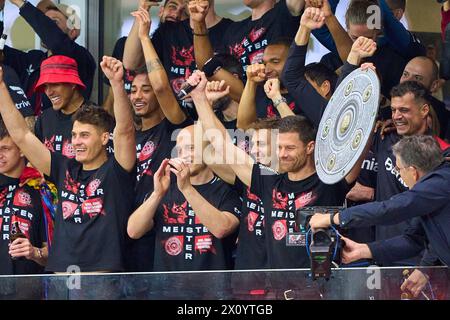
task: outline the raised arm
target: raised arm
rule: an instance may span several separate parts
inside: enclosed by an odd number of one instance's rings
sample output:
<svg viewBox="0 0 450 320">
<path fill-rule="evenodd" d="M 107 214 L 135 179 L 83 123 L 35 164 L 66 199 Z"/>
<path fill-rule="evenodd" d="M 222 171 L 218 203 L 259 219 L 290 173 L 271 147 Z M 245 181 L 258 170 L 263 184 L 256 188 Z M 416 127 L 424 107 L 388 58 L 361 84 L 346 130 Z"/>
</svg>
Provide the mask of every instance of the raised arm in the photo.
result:
<svg viewBox="0 0 450 320">
<path fill-rule="evenodd" d="M 195 59 L 199 69 L 203 70 L 207 62 L 211 63 L 212 59 L 214 59 L 214 50 L 208 35 L 208 31 L 206 23 L 206 19 L 209 9 L 209 2 L 205 0 L 193 0 L 195 1 L 190 1 L 188 6 L 191 20 L 193 23 L 194 30 L 193 31 Z M 244 86 L 241 80 L 233 76 L 231 73 L 224 69 L 221 68 L 208 75 L 208 79 L 214 81 L 219 81 L 224 80 L 230 87 L 230 98 L 239 103 L 244 89 Z"/>
<path fill-rule="evenodd" d="M 283 102 L 283 98 L 281 94 L 280 87 L 280 80 L 276 78 L 275 79 L 271 79 L 267 80 L 264 86 L 264 89 L 266 94 L 268 98 L 272 100 L 274 106 L 277 110 L 282 118 L 295 115 L 293 111 L 290 109 L 285 100 Z"/>
<path fill-rule="evenodd" d="M 9 134 L 14 142 L 21 150 L 25 156 L 38 170 L 46 175 L 50 175 L 51 163 L 51 154 L 50 152 L 29 129 L 23 117 L 16 107 L 10 96 L 7 86 L 3 79 L 3 70 L 0 66 L 0 101 L 2 101 L 0 111 L 2 117 Z"/>
<path fill-rule="evenodd" d="M 204 131 L 205 131 L 207 137 L 215 149 L 217 155 L 228 160 L 230 160 L 225 163 L 230 166 L 235 173 L 245 185 L 250 186 L 254 161 L 251 157 L 242 150 L 234 145 L 230 137 L 227 133 L 224 127 L 217 118 L 214 113 L 206 95 L 205 90 L 207 82 L 206 76 L 201 72 L 196 71 L 187 81 L 192 85 L 196 85 L 196 89 L 191 92 L 191 97 L 192 97 Z"/>
<path fill-rule="evenodd" d="M 350 51 L 352 44 L 352 40 L 346 31 L 342 26 L 334 14 L 330 5 L 329 0 L 309 0 L 312 6 L 320 9 L 323 14 L 325 18 L 325 23 L 333 39 L 338 53 L 341 60 L 345 61 Z"/>
<path fill-rule="evenodd" d="M 135 70 L 144 65 L 145 62 L 144 55 L 141 43 L 139 36 L 139 24 L 137 20 L 135 20 L 127 38 L 124 50 L 123 59 L 123 64 L 126 69 L 131 70 Z M 158 2 L 142 0 L 139 0 L 138 10 L 143 9 L 147 11 L 154 6 L 159 6 Z"/>
<path fill-rule="evenodd" d="M 256 94 L 258 85 L 264 82 L 266 77 L 264 64 L 254 64 L 248 66 L 246 72 L 247 80 L 241 100 L 239 106 L 237 118 L 237 128 L 244 130 L 247 130 L 251 124 L 257 120 L 256 101 Z"/>
<path fill-rule="evenodd" d="M 63 32 L 53 20 L 48 17 L 40 10 L 27 1 L 21 0 L 10 0 L 10 2 L 17 6 L 20 10 L 21 15 L 39 36 L 45 44 L 49 50 L 56 52 L 59 54 L 70 55 L 78 46 L 69 36 L 69 35 Z M 71 32 L 77 32 L 74 28 Z"/>
<path fill-rule="evenodd" d="M 177 125 L 182 123 L 186 120 L 186 116 L 180 107 L 172 91 L 167 74 L 154 48 L 149 36 L 151 21 L 150 16 L 147 10 L 142 8 L 137 11 L 132 13 L 139 25 L 139 36 L 142 46 L 144 54 L 149 80 L 163 113 L 170 122 Z"/>
<path fill-rule="evenodd" d="M 114 155 L 117 161 L 126 171 L 131 172 L 135 166 L 136 158 L 136 151 L 135 132 L 131 104 L 127 94 L 124 88 L 124 80 L 123 82 L 124 71 L 122 63 L 118 60 L 114 58 L 104 56 L 100 65 L 105 75 L 109 79 L 114 96 L 114 111 L 116 123 L 114 131 Z"/>
<path fill-rule="evenodd" d="M 379 0 L 380 7 L 383 20 L 383 32 L 385 37 L 392 47 L 397 49 L 398 53 L 404 57 L 404 58 L 409 60 L 417 56 L 422 56 L 426 55 L 426 49 L 424 45 L 409 31 L 405 27 L 394 15 L 392 11 L 387 4 L 385 0 Z"/>
<path fill-rule="evenodd" d="M 318 127 L 323 113 L 328 103 L 307 80 L 305 76 L 305 65 L 307 49 L 310 37 L 311 30 L 319 28 L 323 25 L 325 19 L 320 9 L 311 7 L 306 9 L 302 16 L 300 26 L 293 43 L 289 51 L 288 57 L 283 71 L 281 79 L 283 83 L 287 88 L 291 96 L 293 96 L 307 118 L 317 127 Z"/>
<path fill-rule="evenodd" d="M 189 166 L 181 159 L 173 159 L 169 162 L 172 167 L 170 170 L 176 175 L 178 188 L 183 194 L 186 199 L 201 222 L 216 238 L 221 239 L 232 233 L 239 224 L 238 218 L 230 212 L 222 211 L 211 204 L 194 188 L 190 182 L 190 173 Z"/>
<path fill-rule="evenodd" d="M 170 186 L 170 171 L 169 160 L 165 159 L 161 164 L 159 168 L 153 177 L 154 185 L 154 190 L 150 196 L 129 218 L 127 228 L 127 232 L 130 238 L 135 239 L 139 239 L 154 227 L 154 217 L 158 207 L 165 194 L 166 194 Z"/>
</svg>

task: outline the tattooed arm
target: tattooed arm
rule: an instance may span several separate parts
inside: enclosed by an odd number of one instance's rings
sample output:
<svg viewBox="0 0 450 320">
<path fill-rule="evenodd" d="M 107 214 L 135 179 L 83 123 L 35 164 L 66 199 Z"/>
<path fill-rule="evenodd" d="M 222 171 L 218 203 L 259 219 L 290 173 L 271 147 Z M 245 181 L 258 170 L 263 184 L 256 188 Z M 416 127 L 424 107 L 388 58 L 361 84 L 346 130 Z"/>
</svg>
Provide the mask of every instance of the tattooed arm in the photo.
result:
<svg viewBox="0 0 450 320">
<path fill-rule="evenodd" d="M 131 14 L 136 17 L 136 20 L 139 24 L 139 36 L 143 49 L 148 75 L 150 83 L 154 91 L 160 106 L 164 114 L 169 121 L 174 124 L 181 124 L 186 120 L 186 116 L 180 107 L 177 100 L 174 95 L 166 72 L 154 48 L 149 36 L 148 37 L 150 26 L 150 18 L 149 14 L 146 10 L 142 9 Z"/>
</svg>

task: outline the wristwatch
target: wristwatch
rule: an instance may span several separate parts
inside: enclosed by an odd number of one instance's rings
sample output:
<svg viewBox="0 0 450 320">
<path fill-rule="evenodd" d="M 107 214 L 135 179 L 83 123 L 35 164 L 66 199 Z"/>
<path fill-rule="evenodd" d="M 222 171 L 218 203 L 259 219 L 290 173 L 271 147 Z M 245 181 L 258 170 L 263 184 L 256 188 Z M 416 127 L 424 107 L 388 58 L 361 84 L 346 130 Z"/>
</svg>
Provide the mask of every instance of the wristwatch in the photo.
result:
<svg viewBox="0 0 450 320">
<path fill-rule="evenodd" d="M 276 98 L 273 102 L 274 107 L 277 108 L 278 108 L 278 106 L 282 103 L 287 103 L 286 97 L 285 99 L 282 95 L 281 98 L 277 99 Z"/>
<path fill-rule="evenodd" d="M 333 228 L 339 227 L 339 224 L 336 224 L 334 221 L 334 219 L 335 215 L 339 213 L 339 211 L 334 211 L 334 212 L 330 214 L 330 226 L 335 227 Z"/>
</svg>

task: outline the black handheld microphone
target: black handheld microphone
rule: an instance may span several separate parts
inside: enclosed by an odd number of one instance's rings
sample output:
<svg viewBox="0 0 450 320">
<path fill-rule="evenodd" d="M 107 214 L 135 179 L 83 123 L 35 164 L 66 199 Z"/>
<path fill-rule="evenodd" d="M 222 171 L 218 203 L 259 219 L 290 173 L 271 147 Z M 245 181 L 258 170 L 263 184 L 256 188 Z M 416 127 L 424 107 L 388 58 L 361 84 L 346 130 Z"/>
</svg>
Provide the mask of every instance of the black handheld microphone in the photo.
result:
<svg viewBox="0 0 450 320">
<path fill-rule="evenodd" d="M 180 91 L 177 95 L 178 100 L 181 100 L 185 98 L 196 88 L 196 84 L 195 86 L 193 86 L 186 82 L 182 87 Z"/>
</svg>

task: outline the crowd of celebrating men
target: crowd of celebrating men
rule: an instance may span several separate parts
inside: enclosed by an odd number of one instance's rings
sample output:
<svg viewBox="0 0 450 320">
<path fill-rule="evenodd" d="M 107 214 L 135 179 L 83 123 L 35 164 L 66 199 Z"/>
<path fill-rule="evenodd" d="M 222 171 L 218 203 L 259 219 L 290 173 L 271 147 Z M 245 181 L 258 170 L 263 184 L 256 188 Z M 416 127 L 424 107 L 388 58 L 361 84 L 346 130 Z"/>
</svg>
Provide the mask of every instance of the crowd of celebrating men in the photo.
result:
<svg viewBox="0 0 450 320">
<path fill-rule="evenodd" d="M 99 65 L 111 90 L 101 107 L 90 101 L 97 64 L 89 51 L 75 42 L 81 31 L 71 22 L 65 6 L 42 0 L 37 7 L 25 0 L 6 0 L 18 7 L 19 13 L 42 40 L 43 49 L 24 52 L 5 45 L 0 73 L 0 274 L 64 273 L 74 264 L 84 272 L 123 272 L 233 270 L 308 268 L 310 264 L 306 244 L 292 245 L 290 236 L 301 232 L 296 211 L 307 206 L 349 206 L 338 214 L 316 214 L 310 221 L 311 229 L 338 227 L 344 236 L 343 263 L 348 266 L 361 261 L 382 266 L 430 266 L 450 264 L 450 166 L 446 160 L 450 152 L 450 112 L 436 94 L 450 75 L 447 63 L 438 64 L 421 41 L 401 23 L 407 0 L 349 0 L 343 26 L 334 15 L 340 0 L 243 0 L 252 15 L 238 22 L 217 15 L 213 0 L 167 0 L 161 3 L 137 0 L 133 26 L 128 36 L 118 39 L 112 56 L 104 56 Z M 376 128 L 358 162 L 342 181 L 332 185 L 322 183 L 316 172 L 314 154 L 318 126 L 335 90 L 354 69 L 375 70 L 381 83 L 380 102 Z M 319 62 L 305 64 L 311 34 L 330 51 Z M 417 296 L 430 276 L 416 269 L 402 288 Z M 444 45 L 449 36 L 450 7 L 449 0 L 442 5 L 442 37 Z M 150 35 L 151 24 L 150 9 L 159 6 L 160 26 Z M 379 27 L 369 25 L 373 5 L 380 7 Z M 14 232 L 21 235 L 13 241 Z"/>
</svg>

